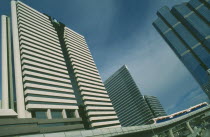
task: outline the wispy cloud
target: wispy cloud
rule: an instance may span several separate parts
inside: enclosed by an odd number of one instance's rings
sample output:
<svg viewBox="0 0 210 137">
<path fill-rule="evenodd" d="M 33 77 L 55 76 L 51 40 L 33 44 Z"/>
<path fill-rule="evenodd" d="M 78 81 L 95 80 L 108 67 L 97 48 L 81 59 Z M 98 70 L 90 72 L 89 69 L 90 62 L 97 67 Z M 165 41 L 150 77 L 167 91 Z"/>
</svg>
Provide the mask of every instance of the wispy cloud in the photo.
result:
<svg viewBox="0 0 210 137">
<path fill-rule="evenodd" d="M 42 4 L 38 1 L 21 0 L 39 11 L 46 13 L 56 18 L 67 25 L 67 26 L 86 37 L 86 39 L 103 80 L 107 79 L 113 73 L 124 64 L 127 64 L 131 73 L 140 89 L 143 94 L 154 95 L 158 97 L 165 108 L 169 113 L 186 107 L 195 103 L 194 99 L 198 101 L 202 100 L 196 96 L 198 98 L 193 98 L 193 93 L 201 93 L 205 101 L 205 96 L 192 77 L 186 69 L 174 54 L 165 42 L 151 25 L 156 18 L 155 12 L 164 5 L 170 6 L 189 0 L 146 0 L 142 1 L 136 0 L 129 1 L 123 0 L 119 1 L 107 0 L 102 1 L 94 0 L 90 0 L 86 1 L 82 0 L 64 0 L 58 3 L 57 0 L 48 0 L 42 1 Z M 1 1 L 2 8 L 9 7 L 3 11 L 8 14 L 10 10 L 9 1 Z M 182 105 L 186 103 L 190 105 Z"/>
<path fill-rule="evenodd" d="M 116 50 L 113 52 L 109 52 L 107 59 L 107 61 L 103 62 L 107 68 L 102 69 L 101 74 L 104 80 L 113 73 L 124 64 L 127 64 L 130 71 L 140 89 L 143 94 L 154 95 L 158 97 L 163 105 L 166 109 L 168 113 L 171 113 L 186 107 L 190 105 L 181 105 L 184 104 L 196 104 L 189 98 L 191 97 L 186 96 L 186 99 L 180 102 L 180 98 L 184 95 L 190 94 L 193 88 L 197 87 L 196 91 L 200 93 L 202 92 L 198 85 L 187 70 L 175 55 L 165 42 L 154 29 L 152 26 L 146 31 L 143 32 L 147 35 L 143 35 L 141 30 L 133 35 L 127 39 L 125 39 L 118 43 L 117 44 L 123 47 L 130 47 L 126 49 L 128 50 L 121 53 Z M 198 97 L 196 102 L 200 102 Z M 179 107 L 176 106 L 180 103 Z"/>
<path fill-rule="evenodd" d="M 177 102 L 178 103 L 174 104 L 167 108 L 167 111 L 170 115 L 170 113 L 173 113 L 178 110 L 183 110 L 190 107 L 200 103 L 203 102 L 208 102 L 209 104 L 209 100 L 205 93 L 201 91 L 199 87 L 197 87 L 184 94 L 183 94 Z"/>
</svg>

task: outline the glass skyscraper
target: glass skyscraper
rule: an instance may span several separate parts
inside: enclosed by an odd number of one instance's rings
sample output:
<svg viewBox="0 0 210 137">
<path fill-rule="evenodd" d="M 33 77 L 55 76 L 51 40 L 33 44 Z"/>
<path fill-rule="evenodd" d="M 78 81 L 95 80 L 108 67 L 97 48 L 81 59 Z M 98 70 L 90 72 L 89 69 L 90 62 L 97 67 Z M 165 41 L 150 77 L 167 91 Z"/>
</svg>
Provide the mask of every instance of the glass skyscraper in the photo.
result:
<svg viewBox="0 0 210 137">
<path fill-rule="evenodd" d="M 149 120 L 153 118 L 152 112 L 150 110 L 141 93 L 131 75 L 127 67 L 124 65 L 106 80 L 104 83 L 113 105 L 120 121 L 121 125 L 125 127 L 129 126 L 133 126 L 142 125 L 149 121 Z"/>
<path fill-rule="evenodd" d="M 163 7 L 157 12 L 158 18 L 154 21 L 153 25 L 161 35 L 171 48 L 186 67 L 191 73 L 197 81 L 208 96 L 210 98 L 210 58 L 210 9 L 209 11 L 210 4 L 210 0 L 192 0 L 187 3 L 183 3 L 179 5 L 174 6 L 171 10 L 167 7 Z"/>
</svg>

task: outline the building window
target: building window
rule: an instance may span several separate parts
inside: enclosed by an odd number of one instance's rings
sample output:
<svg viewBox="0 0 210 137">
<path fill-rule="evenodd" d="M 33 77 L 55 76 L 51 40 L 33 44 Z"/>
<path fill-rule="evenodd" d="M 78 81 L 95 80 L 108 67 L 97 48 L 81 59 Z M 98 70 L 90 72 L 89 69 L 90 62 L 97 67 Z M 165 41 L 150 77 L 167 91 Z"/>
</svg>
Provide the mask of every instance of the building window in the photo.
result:
<svg viewBox="0 0 210 137">
<path fill-rule="evenodd" d="M 33 118 L 42 119 L 47 119 L 47 117 L 46 110 L 35 110 L 37 111 L 32 111 L 32 116 Z"/>
<path fill-rule="evenodd" d="M 66 110 L 67 119 L 68 118 L 73 118 L 74 116 L 73 110 Z"/>
<path fill-rule="evenodd" d="M 55 119 L 58 118 L 63 118 L 62 114 L 62 110 L 51 110 L 51 115 L 53 120 L 55 117 Z"/>
</svg>

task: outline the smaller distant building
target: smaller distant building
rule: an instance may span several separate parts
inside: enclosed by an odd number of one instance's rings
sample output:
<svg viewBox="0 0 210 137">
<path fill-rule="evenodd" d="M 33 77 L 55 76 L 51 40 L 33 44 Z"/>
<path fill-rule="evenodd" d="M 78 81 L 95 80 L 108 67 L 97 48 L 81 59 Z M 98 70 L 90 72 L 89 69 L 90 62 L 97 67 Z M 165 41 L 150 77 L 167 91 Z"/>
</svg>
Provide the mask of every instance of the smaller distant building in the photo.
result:
<svg viewBox="0 0 210 137">
<path fill-rule="evenodd" d="M 149 120 L 153 118 L 152 112 L 151 112 L 142 95 L 140 91 L 130 73 L 127 67 L 127 66 L 124 65 L 106 80 L 104 83 L 113 105 L 114 108 L 117 114 L 121 124 L 124 127 L 132 126 L 136 126 L 146 124 Z"/>
<path fill-rule="evenodd" d="M 166 116 L 167 115 L 165 111 L 157 97 L 153 96 L 144 95 L 144 98 L 150 109 L 154 117 L 157 118 L 155 117 Z"/>
</svg>

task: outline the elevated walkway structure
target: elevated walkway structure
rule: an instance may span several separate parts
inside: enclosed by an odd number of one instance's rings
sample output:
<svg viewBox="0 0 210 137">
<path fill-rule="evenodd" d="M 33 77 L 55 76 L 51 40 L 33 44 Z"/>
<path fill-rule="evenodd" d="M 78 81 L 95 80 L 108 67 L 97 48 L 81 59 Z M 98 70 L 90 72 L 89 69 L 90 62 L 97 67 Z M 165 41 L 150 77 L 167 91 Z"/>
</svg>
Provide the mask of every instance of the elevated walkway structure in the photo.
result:
<svg viewBox="0 0 210 137">
<path fill-rule="evenodd" d="M 156 137 L 161 136 L 162 133 L 167 131 L 168 132 L 168 136 L 173 137 L 174 137 L 174 132 L 176 132 L 177 128 L 174 128 L 180 125 L 185 125 L 186 128 L 192 133 L 194 132 L 190 125 L 190 121 L 194 119 L 198 119 L 199 117 L 203 117 L 207 112 L 208 114 L 210 110 L 210 106 L 207 106 L 200 109 L 180 117 L 172 120 L 157 124 L 146 125 L 140 126 L 125 127 L 109 128 L 102 128 L 91 130 L 83 130 L 78 124 L 78 127 L 74 129 L 75 128 L 68 128 L 63 125 L 55 124 L 54 127 L 50 127 L 46 125 L 43 125 L 43 122 L 38 122 L 38 125 L 42 123 L 42 126 L 38 126 L 38 128 L 34 128 L 32 129 L 37 131 L 35 132 L 27 132 L 27 130 L 23 131 L 19 130 L 10 130 L 12 129 L 5 131 L 5 130 L 8 125 L 9 124 L 5 124 L 9 121 L 5 120 L 4 122 L 0 121 L 0 136 L 10 136 L 29 137 L 35 136 L 38 137 L 89 137 L 93 137 L 91 136 L 98 137 L 108 136 L 123 137 L 129 137 L 127 136 L 137 137 L 141 136 L 146 137 Z M 17 126 L 22 126 L 23 128 L 23 125 L 21 125 L 21 119 L 16 119 L 20 121 L 16 123 L 16 125 L 15 129 L 20 128 Z M 34 124 L 37 125 L 37 121 L 35 120 Z M 15 124 L 15 120 L 10 124 Z M 66 120 L 62 120 L 63 123 Z M 48 123 L 54 123 L 48 121 Z M 77 125 L 76 123 L 74 126 Z M 57 123 L 59 123 L 58 120 Z M 73 131 L 70 130 L 75 130 Z M 6 133 L 4 134 L 1 133 Z"/>
<path fill-rule="evenodd" d="M 0 119 L 0 136 L 4 137 L 11 136 L 15 136 L 24 135 L 31 136 L 31 134 L 34 134 L 34 136 L 43 136 L 43 134 L 48 133 L 54 132 L 69 131 L 76 130 L 80 130 L 84 129 L 83 123 L 81 118 L 75 118 L 57 119 L 44 119 L 26 118 L 20 118 L 18 119 L 10 118 L 8 119 Z"/>
</svg>

